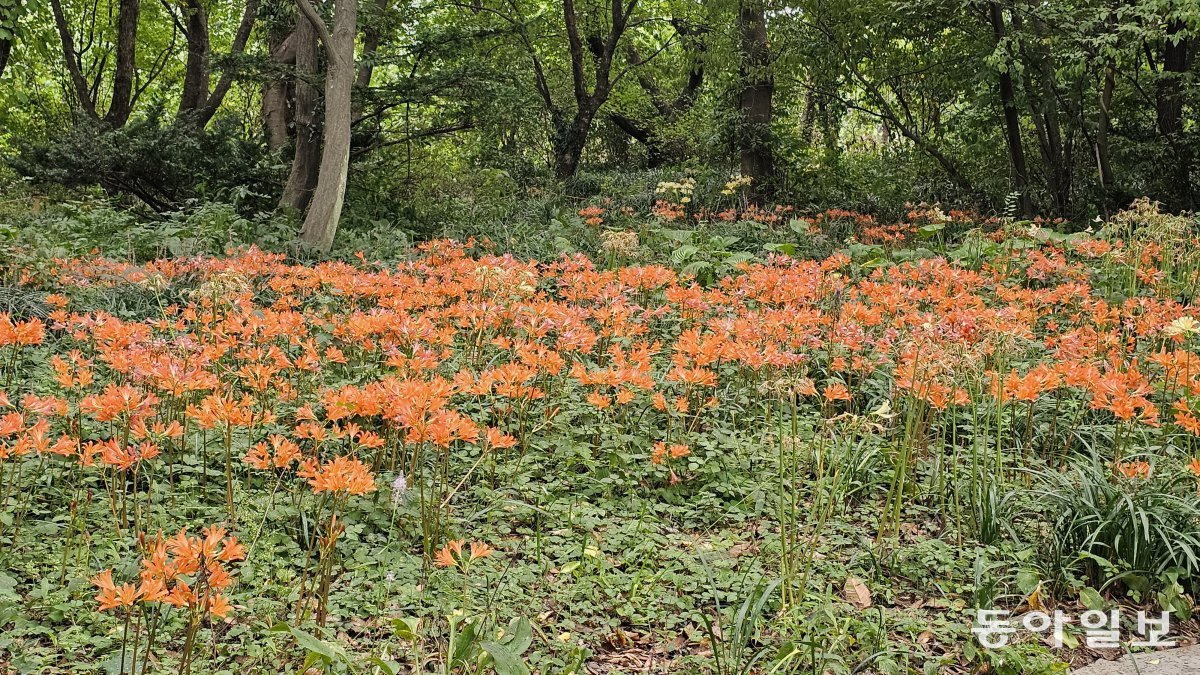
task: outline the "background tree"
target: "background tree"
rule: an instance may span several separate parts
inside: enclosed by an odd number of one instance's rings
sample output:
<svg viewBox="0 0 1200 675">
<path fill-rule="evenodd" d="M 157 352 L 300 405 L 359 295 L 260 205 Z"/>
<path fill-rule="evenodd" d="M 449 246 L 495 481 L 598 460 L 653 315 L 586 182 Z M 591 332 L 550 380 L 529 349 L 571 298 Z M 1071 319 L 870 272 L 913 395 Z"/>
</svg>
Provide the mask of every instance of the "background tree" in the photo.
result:
<svg viewBox="0 0 1200 675">
<path fill-rule="evenodd" d="M 766 3 L 760 0 L 739 0 L 737 11 L 740 56 L 739 71 L 741 85 L 738 97 L 739 120 L 737 138 L 740 157 L 741 173 L 752 178 L 755 192 L 761 197 L 766 195 L 775 179 L 774 138 L 771 127 L 773 115 L 773 100 L 775 89 L 767 27 Z"/>
<path fill-rule="evenodd" d="M 1198 51 L 1200 7 L 1187 0 L 976 0 L 713 0 L 456 0 L 446 3 L 403 3 L 375 0 L 355 9 L 352 26 L 344 2 L 170 0 L 0 0 L 0 149 L 7 163 L 38 185 L 100 186 L 115 198 L 133 197 L 152 212 L 167 213 L 200 199 L 228 199 L 246 214 L 274 210 L 304 218 L 303 239 L 325 249 L 342 219 L 360 223 L 392 222 L 436 210 L 446 195 L 488 182 L 520 189 L 585 192 L 595 187 L 593 170 L 623 175 L 649 168 L 669 180 L 686 171 L 722 177 L 739 171 L 755 177 L 753 199 L 898 212 L 907 201 L 934 201 L 1020 216 L 1049 215 L 1087 220 L 1145 194 L 1175 210 L 1196 205 L 1195 157 L 1200 149 Z"/>
<path fill-rule="evenodd" d="M 319 250 L 328 251 L 332 245 L 340 219 L 345 197 L 349 165 L 352 117 L 352 94 L 355 77 L 355 47 L 357 34 L 358 6 L 357 0 L 337 0 L 334 6 L 332 31 L 325 23 L 309 0 L 296 0 L 300 11 L 309 21 L 325 51 L 326 64 L 323 135 L 323 144 L 317 183 L 299 235 L 301 241 Z"/>
</svg>

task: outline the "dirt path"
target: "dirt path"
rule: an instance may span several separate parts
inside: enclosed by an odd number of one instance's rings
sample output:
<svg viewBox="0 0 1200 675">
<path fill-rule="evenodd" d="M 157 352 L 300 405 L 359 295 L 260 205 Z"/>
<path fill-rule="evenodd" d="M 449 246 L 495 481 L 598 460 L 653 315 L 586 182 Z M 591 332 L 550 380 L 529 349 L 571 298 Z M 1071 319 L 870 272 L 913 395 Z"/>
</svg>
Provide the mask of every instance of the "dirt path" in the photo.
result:
<svg viewBox="0 0 1200 675">
<path fill-rule="evenodd" d="M 1179 675 L 1200 674 L 1200 645 L 1176 649 L 1127 655 L 1115 661 L 1099 661 L 1080 669 L 1072 671 L 1073 675 Z"/>
</svg>

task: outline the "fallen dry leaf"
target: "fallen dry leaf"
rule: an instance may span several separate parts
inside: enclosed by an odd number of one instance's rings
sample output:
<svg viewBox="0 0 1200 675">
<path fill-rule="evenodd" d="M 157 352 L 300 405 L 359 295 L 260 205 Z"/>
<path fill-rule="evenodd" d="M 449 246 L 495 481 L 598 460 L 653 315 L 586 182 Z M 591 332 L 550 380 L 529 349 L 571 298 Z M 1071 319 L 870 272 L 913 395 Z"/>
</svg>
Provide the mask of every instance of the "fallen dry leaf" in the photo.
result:
<svg viewBox="0 0 1200 675">
<path fill-rule="evenodd" d="M 843 596 L 847 602 L 859 609 L 866 609 L 872 606 L 872 600 L 870 591 L 863 581 L 855 577 L 848 577 L 843 588 Z"/>
</svg>

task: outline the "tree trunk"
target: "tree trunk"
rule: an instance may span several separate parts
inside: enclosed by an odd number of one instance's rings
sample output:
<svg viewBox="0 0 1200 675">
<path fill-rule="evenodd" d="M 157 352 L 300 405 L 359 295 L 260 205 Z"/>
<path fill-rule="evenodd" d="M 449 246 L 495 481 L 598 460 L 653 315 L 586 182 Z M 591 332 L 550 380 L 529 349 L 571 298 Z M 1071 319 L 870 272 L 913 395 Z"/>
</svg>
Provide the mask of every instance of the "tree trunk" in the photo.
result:
<svg viewBox="0 0 1200 675">
<path fill-rule="evenodd" d="M 630 68 L 638 68 L 638 83 L 656 112 L 658 119 L 638 121 L 620 114 L 610 114 L 609 118 L 618 128 L 647 148 L 647 168 L 657 168 L 667 162 L 669 151 L 655 130 L 675 122 L 693 107 L 705 78 L 705 71 L 702 59 L 696 58 L 682 89 L 673 100 L 665 99 L 656 81 L 642 66 L 646 63 L 633 45 L 626 48 Z M 705 34 L 705 29 L 693 29 L 676 22 L 676 30 L 681 35 L 695 36 Z M 694 48 L 696 55 L 701 54 L 707 50 L 707 44 L 701 39 Z"/>
<path fill-rule="evenodd" d="M 752 178 L 751 192 L 760 199 L 769 194 L 775 173 L 771 127 L 775 84 L 771 70 L 770 55 L 765 10 L 763 4 L 754 0 L 740 0 L 738 10 L 738 21 L 741 56 L 740 73 L 742 84 L 739 100 L 741 117 L 737 134 L 742 174 Z"/>
<path fill-rule="evenodd" d="M 1020 208 L 1022 217 L 1031 217 L 1033 212 L 1032 203 L 1028 188 L 1029 182 L 1020 131 L 1020 122 L 1016 103 L 1012 76 L 1010 70 L 1003 70 L 999 76 L 1000 99 L 1002 104 L 1006 130 L 1006 138 L 1014 175 L 1015 185 L 1020 195 Z M 989 7 L 990 20 L 997 43 L 1002 44 L 1006 33 L 1001 6 L 995 2 L 990 2 Z"/>
<path fill-rule="evenodd" d="M 1191 153 L 1182 136 L 1183 127 L 1182 123 L 1184 102 L 1182 82 L 1183 77 L 1190 67 L 1190 39 L 1178 39 L 1179 34 L 1186 30 L 1186 26 L 1180 20 L 1173 20 L 1168 26 L 1163 52 L 1163 64 L 1156 87 L 1156 126 L 1161 137 L 1165 140 L 1173 155 L 1175 165 L 1172 174 L 1172 181 L 1182 208 L 1192 207 L 1191 168 Z"/>
<path fill-rule="evenodd" d="M 582 108 L 576 113 L 569 126 L 557 133 L 554 142 L 554 152 L 555 176 L 559 181 L 571 178 L 577 173 L 595 112 L 587 108 Z"/>
<path fill-rule="evenodd" d="M 817 110 L 817 96 L 813 91 L 809 91 L 804 94 L 804 104 L 800 119 L 799 130 L 800 137 L 805 146 L 811 147 L 814 141 L 816 132 Z"/>
<path fill-rule="evenodd" d="M 647 149 L 647 167 L 652 169 L 662 166 L 666 160 L 666 154 L 661 143 L 655 136 L 651 127 L 621 114 L 611 113 L 607 117 L 615 126 L 631 138 L 642 144 Z"/>
<path fill-rule="evenodd" d="M 74 95 L 75 102 L 88 118 L 98 120 L 98 112 L 87 80 L 84 74 L 75 43 L 62 6 L 61 0 L 50 0 L 51 7 L 57 31 L 59 35 L 62 54 L 70 79 Z"/>
<path fill-rule="evenodd" d="M 355 87 L 364 90 L 370 87 L 374 69 L 374 62 L 378 49 L 382 43 L 383 33 L 380 23 L 388 8 L 391 0 L 376 0 L 373 17 L 369 24 L 365 26 L 363 32 L 362 61 L 359 65 L 356 77 Z"/>
<path fill-rule="evenodd" d="M 200 0 L 187 0 L 184 4 L 187 51 L 184 82 L 179 108 L 180 115 L 193 114 L 199 110 L 201 106 L 207 103 L 210 75 L 209 63 L 211 50 L 207 14 Z"/>
<path fill-rule="evenodd" d="M 136 47 L 140 5 L 140 0 L 120 0 L 117 15 L 116 60 L 112 91 L 112 99 L 104 121 L 114 128 L 123 127 L 128 120 L 132 110 L 134 86 L 136 71 Z"/>
<path fill-rule="evenodd" d="M 268 148 L 271 152 L 277 152 L 286 146 L 289 140 L 289 81 L 281 75 L 264 81 L 261 99 L 263 124 Z M 273 35 L 270 47 L 271 59 L 280 66 L 289 64 L 294 66 L 296 59 L 297 30 L 293 30 L 285 36 Z M 299 20 L 307 21 L 306 17 L 300 16 Z"/>
<path fill-rule="evenodd" d="M 289 139 L 288 126 L 288 89 L 287 82 L 282 79 L 275 79 L 264 82 L 262 96 L 262 115 L 268 151 L 277 152 L 284 148 L 287 144 Z"/>
<path fill-rule="evenodd" d="M 325 90 L 324 142 L 317 185 L 300 233 L 300 241 L 324 252 L 330 251 L 336 233 L 344 201 L 348 174 L 352 125 L 352 94 L 355 77 L 354 61 L 357 26 L 357 0 L 337 0 L 335 4 L 333 30 L 329 31 L 308 0 L 297 0 L 298 4 L 319 35 L 327 53 L 327 68 Z"/>
<path fill-rule="evenodd" d="M 1107 209 L 1107 201 L 1109 192 L 1113 189 L 1113 172 L 1111 164 L 1111 154 L 1109 142 L 1109 134 L 1111 126 L 1111 107 L 1115 83 L 1115 65 L 1110 61 L 1105 67 L 1104 78 L 1100 93 L 1098 117 L 1097 122 L 1097 131 L 1095 143 L 1098 169 L 1102 192 L 1105 197 L 1105 209 Z"/>
<path fill-rule="evenodd" d="M 2 78 L 8 64 L 13 45 L 12 40 L 0 40 L 0 78 Z"/>
<path fill-rule="evenodd" d="M 207 88 L 207 75 L 202 104 L 195 115 L 195 122 L 201 127 L 205 126 L 217 112 L 233 83 L 234 75 L 234 69 L 226 68 L 210 93 Z M 238 56 L 244 54 L 248 42 L 256 19 L 260 0 L 246 0 L 242 18 L 231 45 L 230 56 Z"/>
<path fill-rule="evenodd" d="M 1027 48 L 1025 41 L 1021 42 L 1021 52 L 1030 66 L 1024 69 L 1027 96 L 1039 138 L 1041 155 L 1046 168 L 1046 178 L 1048 191 L 1054 200 L 1055 213 L 1065 216 L 1069 211 L 1072 188 L 1072 154 L 1070 144 L 1064 143 L 1056 81 L 1058 76 L 1050 54 L 1040 45 L 1050 31 L 1036 16 L 1031 21 L 1036 32 L 1032 45 Z M 1021 15 L 1014 11 L 1011 23 L 1018 33 L 1023 32 L 1024 27 Z"/>
<path fill-rule="evenodd" d="M 294 155 L 289 177 L 280 201 L 280 208 L 293 210 L 298 213 L 305 213 L 318 178 L 319 156 L 321 144 L 320 130 L 316 115 L 318 92 L 313 82 L 319 74 L 317 34 L 306 18 L 299 15 L 295 36 L 294 124 L 295 128 Z"/>
<path fill-rule="evenodd" d="M 565 122 L 566 116 L 554 103 L 545 79 L 540 59 L 530 45 L 539 91 L 554 123 L 554 135 L 551 141 L 552 159 L 556 178 L 561 181 L 573 177 L 577 172 L 594 117 L 609 98 L 614 81 L 612 74 L 613 59 L 639 0 L 610 0 L 609 32 L 604 36 L 589 36 L 590 57 L 585 51 L 574 0 L 562 0 L 564 26 L 567 33 L 575 111 L 569 123 Z M 589 62 L 593 64 L 593 86 L 589 92 L 586 66 Z"/>
</svg>

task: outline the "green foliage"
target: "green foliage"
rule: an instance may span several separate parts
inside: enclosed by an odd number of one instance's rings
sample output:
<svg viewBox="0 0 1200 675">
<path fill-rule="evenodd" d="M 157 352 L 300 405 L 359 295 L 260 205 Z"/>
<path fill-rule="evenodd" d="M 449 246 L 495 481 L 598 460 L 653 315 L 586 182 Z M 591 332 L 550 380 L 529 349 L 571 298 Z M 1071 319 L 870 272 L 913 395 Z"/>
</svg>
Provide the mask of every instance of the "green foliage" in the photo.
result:
<svg viewBox="0 0 1200 675">
<path fill-rule="evenodd" d="M 11 166 L 39 187 L 62 186 L 79 189 L 100 185 L 108 194 L 133 197 L 157 213 L 165 213 L 183 207 L 188 201 L 199 199 L 236 201 L 245 209 L 269 208 L 279 177 L 278 168 L 271 166 L 257 140 L 244 138 L 233 119 L 220 120 L 210 129 L 198 130 L 185 121 L 167 122 L 159 109 L 119 129 L 110 129 L 82 121 L 66 132 L 44 142 L 23 141 L 18 155 L 10 159 Z"/>
<path fill-rule="evenodd" d="M 1153 581 L 1169 571 L 1175 570 L 1171 587 L 1183 578 L 1193 584 L 1200 574 L 1200 505 L 1196 503 L 1194 479 L 1184 472 L 1173 473 L 1162 467 L 1149 479 L 1127 479 L 1094 462 L 1084 460 L 1065 472 L 1038 472 L 1038 486 L 1031 495 L 1044 519 L 1044 538 L 1039 548 L 1042 565 L 1057 589 L 1068 589 L 1082 583 L 1099 589 L 1118 583 L 1134 588 L 1146 586 L 1146 581 L 1130 583 L 1133 576 Z"/>
</svg>

